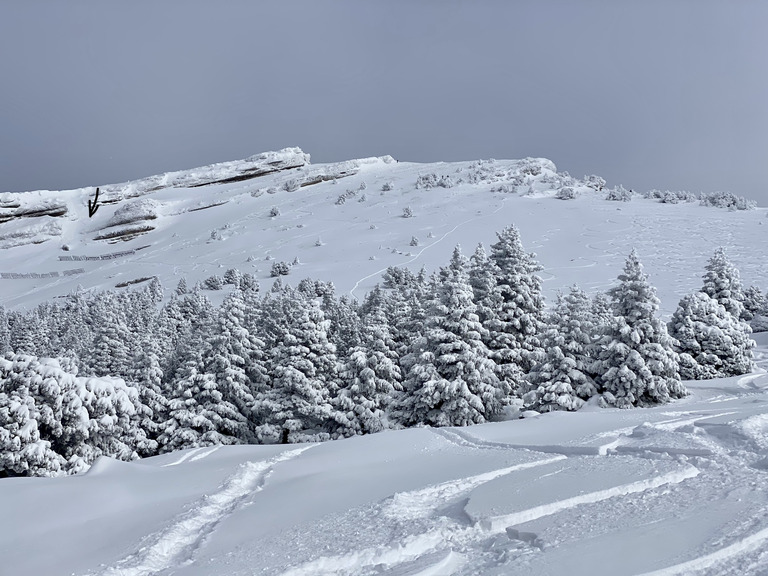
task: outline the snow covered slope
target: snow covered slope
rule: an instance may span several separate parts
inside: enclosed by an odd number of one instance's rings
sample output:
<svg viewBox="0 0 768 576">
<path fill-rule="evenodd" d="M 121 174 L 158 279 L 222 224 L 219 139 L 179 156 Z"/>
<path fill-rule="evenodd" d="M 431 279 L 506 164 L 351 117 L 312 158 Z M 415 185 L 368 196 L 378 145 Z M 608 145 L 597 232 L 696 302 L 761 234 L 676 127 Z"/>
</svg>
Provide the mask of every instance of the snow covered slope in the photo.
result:
<svg viewBox="0 0 768 576">
<path fill-rule="evenodd" d="M 767 574 L 768 564 L 768 338 L 758 334 L 758 371 L 742 377 L 686 383 L 692 395 L 682 401 L 653 408 L 621 411 L 588 406 L 579 411 L 463 428 L 415 428 L 313 445 L 205 447 L 128 463 L 101 458 L 85 476 L 0 479 L 0 574 L 71 575 L 281 575 L 610 574 Z M 234 267 L 255 274 L 265 290 L 271 285 L 270 268 L 275 261 L 294 262 L 285 281 L 295 284 L 305 276 L 334 282 L 339 290 L 362 298 L 389 265 L 433 268 L 446 263 L 457 242 L 469 253 L 478 242 L 492 243 L 496 231 L 515 223 L 527 248 L 539 254 L 547 295 L 576 282 L 590 292 L 611 286 L 632 246 L 636 247 L 668 314 L 682 295 L 699 289 L 706 262 L 717 246 L 724 246 L 746 283 L 767 287 L 765 209 L 731 212 L 692 203 L 662 204 L 636 196 L 629 202 L 614 202 L 542 159 L 429 164 L 399 163 L 388 157 L 313 166 L 299 149 L 289 149 L 251 159 L 100 188 L 102 205 L 91 219 L 86 205 L 96 189 L 0 195 L 0 303 L 12 307 L 27 307 L 82 287 L 107 288 L 158 275 L 168 294 L 182 276 L 191 284 Z M 565 188 L 579 193 L 574 200 L 557 200 Z"/>
<path fill-rule="evenodd" d="M 604 195 L 557 171 L 552 161 L 540 159 L 423 164 L 396 162 L 388 156 L 313 166 L 301 150 L 294 148 L 255 156 L 250 159 L 100 187 L 100 209 L 88 219 L 88 200 L 94 197 L 96 187 L 62 192 L 34 192 L 0 195 L 0 303 L 11 308 L 32 305 L 73 291 L 77 286 L 106 289 L 157 275 L 168 291 L 184 276 L 190 285 L 232 267 L 255 274 L 265 289 L 271 286 L 270 272 L 273 261 L 298 262 L 285 280 L 295 285 L 305 276 L 336 283 L 337 289 L 361 297 L 379 280 L 381 271 L 392 265 L 433 270 L 447 262 L 456 243 L 469 255 L 478 242 L 494 243 L 495 232 L 515 223 L 527 249 L 536 252 L 542 265 L 547 296 L 575 282 L 590 293 L 612 284 L 632 247 L 636 247 L 651 280 L 658 288 L 664 312 L 672 312 L 681 296 L 698 288 L 704 265 L 717 247 L 724 245 L 746 284 L 768 285 L 768 272 L 761 257 L 768 247 L 768 235 L 764 233 L 765 209 L 732 212 L 691 203 L 664 204 L 635 195 L 631 202 L 606 201 Z M 565 187 L 581 194 L 572 201 L 554 198 Z M 408 206 L 414 216 L 402 217 Z"/>
<path fill-rule="evenodd" d="M 763 369 L 750 376 L 689 384 L 693 396 L 672 405 L 625 411 L 590 408 L 574 413 L 561 412 L 530 419 L 462 428 L 402 430 L 313 445 L 209 447 L 169 454 L 130 464 L 101 459 L 86 475 L 53 479 L 4 479 L 0 484 L 0 503 L 5 519 L 0 536 L 3 574 L 78 575 L 332 575 L 561 574 L 588 575 L 765 574 L 768 570 L 768 379 Z M 768 365 L 768 340 L 762 338 L 759 365 Z"/>
</svg>

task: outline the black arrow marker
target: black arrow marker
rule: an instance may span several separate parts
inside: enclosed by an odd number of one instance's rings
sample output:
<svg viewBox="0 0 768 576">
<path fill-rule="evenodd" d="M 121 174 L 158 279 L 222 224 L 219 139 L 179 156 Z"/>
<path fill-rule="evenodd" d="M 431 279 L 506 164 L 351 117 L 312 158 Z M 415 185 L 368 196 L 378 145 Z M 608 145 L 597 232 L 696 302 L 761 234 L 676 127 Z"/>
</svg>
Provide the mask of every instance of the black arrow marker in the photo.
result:
<svg viewBox="0 0 768 576">
<path fill-rule="evenodd" d="M 98 209 L 98 203 L 99 189 L 97 186 L 95 197 L 93 201 L 90 200 L 88 201 L 89 217 L 90 218 L 95 214 Z"/>
</svg>

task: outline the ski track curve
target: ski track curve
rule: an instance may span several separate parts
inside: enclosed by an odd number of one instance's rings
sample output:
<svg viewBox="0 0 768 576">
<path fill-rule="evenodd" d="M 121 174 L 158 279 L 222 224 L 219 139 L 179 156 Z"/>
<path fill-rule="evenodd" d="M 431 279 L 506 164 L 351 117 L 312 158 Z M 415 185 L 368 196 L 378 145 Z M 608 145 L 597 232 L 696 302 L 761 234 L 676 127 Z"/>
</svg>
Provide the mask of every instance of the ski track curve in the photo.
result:
<svg viewBox="0 0 768 576">
<path fill-rule="evenodd" d="M 699 469 L 689 465 L 681 469 L 643 480 L 576 496 L 508 514 L 483 519 L 465 527 L 446 517 L 437 518 L 426 531 L 406 537 L 393 545 L 355 550 L 341 555 L 321 557 L 286 570 L 281 576 L 310 576 L 351 574 L 361 574 L 373 567 L 389 568 L 415 561 L 426 555 L 442 551 L 449 552 L 444 560 L 451 557 L 450 552 L 461 552 L 469 546 L 503 533 L 514 526 L 583 505 L 648 491 L 667 485 L 679 483 L 699 475 Z M 460 568 L 463 562 L 451 562 L 442 572 L 439 567 L 442 561 L 432 565 L 439 571 L 423 573 L 451 574 Z M 667 576 L 666 572 L 655 576 Z"/>
<path fill-rule="evenodd" d="M 735 557 L 763 548 L 768 540 L 768 527 L 716 551 L 682 563 L 639 575 L 640 576 L 675 576 L 688 575 L 705 570 L 714 569 L 720 564 Z"/>
<path fill-rule="evenodd" d="M 198 453 L 204 449 L 202 448 L 196 448 L 186 452 L 182 455 L 176 460 L 167 464 L 162 465 L 161 467 L 168 467 L 180 465 L 189 459 L 194 455 Z"/>
<path fill-rule="evenodd" d="M 483 450 L 526 450 L 543 453 L 560 454 L 566 456 L 591 455 L 606 455 L 608 450 L 618 442 L 614 441 L 603 446 L 556 445 L 513 444 L 488 441 L 477 438 L 462 430 L 456 429 L 437 428 L 431 430 L 437 435 L 457 446 Z"/>
<path fill-rule="evenodd" d="M 217 451 L 220 447 L 220 445 L 216 445 L 207 450 L 196 454 L 190 458 L 189 457 L 189 462 L 194 462 L 205 458 Z"/>
<path fill-rule="evenodd" d="M 495 470 L 485 473 L 429 486 L 422 489 L 394 494 L 389 502 L 383 507 L 382 512 L 385 516 L 402 520 L 407 520 L 426 517 L 435 509 L 436 504 L 444 503 L 456 498 L 463 493 L 468 492 L 481 485 L 499 477 L 515 472 L 549 464 L 566 459 L 562 454 L 554 457 L 527 462 Z"/>
<path fill-rule="evenodd" d="M 91 573 L 101 576 L 149 576 L 177 566 L 189 560 L 208 535 L 212 533 L 218 523 L 231 514 L 247 496 L 264 488 L 264 484 L 276 465 L 295 458 L 313 446 L 311 445 L 283 453 L 264 461 L 246 462 L 240 465 L 237 471 L 225 480 L 218 491 L 210 495 L 205 495 L 194 504 L 188 512 L 182 514 L 171 525 L 147 538 L 148 542 L 140 547 L 136 552 L 120 560 L 116 564 Z"/>
<path fill-rule="evenodd" d="M 499 533 L 505 531 L 509 527 L 528 522 L 585 504 L 595 503 L 615 497 L 623 496 L 648 491 L 666 485 L 679 483 L 699 475 L 699 470 L 691 464 L 681 469 L 639 481 L 602 490 L 587 493 L 509 514 L 495 517 L 481 522 L 489 533 Z"/>
</svg>

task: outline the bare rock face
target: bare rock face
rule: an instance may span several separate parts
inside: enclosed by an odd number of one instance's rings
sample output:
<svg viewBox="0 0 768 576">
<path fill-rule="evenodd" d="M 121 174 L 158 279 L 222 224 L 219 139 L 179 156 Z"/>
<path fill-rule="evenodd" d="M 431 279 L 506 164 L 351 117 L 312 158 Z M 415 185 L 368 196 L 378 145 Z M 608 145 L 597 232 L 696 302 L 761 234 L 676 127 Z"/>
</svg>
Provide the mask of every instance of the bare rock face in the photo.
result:
<svg viewBox="0 0 768 576">
<path fill-rule="evenodd" d="M 0 201 L 0 224 L 16 219 L 27 218 L 35 218 L 43 216 L 59 217 L 67 215 L 68 210 L 66 204 L 56 200 L 48 200 L 38 204 L 32 205 L 23 205 L 19 202 L 15 202 L 11 200 Z"/>
<path fill-rule="evenodd" d="M 269 174 L 305 167 L 310 164 L 310 156 L 298 148 L 287 148 L 279 151 L 261 153 L 243 160 L 219 163 L 183 171 L 171 172 L 125 183 L 100 186 L 99 205 L 120 204 L 109 219 L 101 219 L 102 211 L 91 220 L 95 225 L 94 240 L 103 240 L 112 243 L 130 240 L 155 229 L 148 221 L 158 219 L 160 204 L 145 196 L 157 191 L 170 188 L 194 188 L 248 180 Z M 75 190 L 10 193 L 0 194 L 0 249 L 44 242 L 52 238 L 61 236 L 68 221 L 89 217 L 85 209 L 96 188 L 84 188 Z"/>
</svg>

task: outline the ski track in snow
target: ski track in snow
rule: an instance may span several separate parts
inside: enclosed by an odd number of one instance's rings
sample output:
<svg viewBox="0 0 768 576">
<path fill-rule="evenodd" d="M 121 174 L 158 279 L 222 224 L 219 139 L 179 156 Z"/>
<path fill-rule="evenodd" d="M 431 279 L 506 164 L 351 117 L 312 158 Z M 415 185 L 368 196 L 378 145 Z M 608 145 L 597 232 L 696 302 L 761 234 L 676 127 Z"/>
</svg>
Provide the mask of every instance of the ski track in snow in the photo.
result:
<svg viewBox="0 0 768 576">
<path fill-rule="evenodd" d="M 181 515 L 176 522 L 160 532 L 148 537 L 148 543 L 144 545 L 136 552 L 117 562 L 114 566 L 107 567 L 96 573 L 102 576 L 149 576 L 179 565 L 189 560 L 204 540 L 215 528 L 217 524 L 234 511 L 239 503 L 252 493 L 262 490 L 267 479 L 277 464 L 293 459 L 313 446 L 301 448 L 285 452 L 268 460 L 243 463 L 238 470 L 225 481 L 217 492 L 203 497 L 193 505 L 190 511 Z M 199 454 L 201 458 L 210 453 Z"/>
<path fill-rule="evenodd" d="M 508 527 L 528 522 L 566 510 L 584 504 L 591 504 L 619 496 L 623 496 L 643 492 L 669 484 L 677 484 L 685 480 L 698 476 L 699 471 L 696 467 L 689 465 L 682 469 L 639 481 L 623 485 L 584 494 L 517 512 L 492 518 L 482 523 L 490 533 L 496 533 L 503 532 Z"/>
<path fill-rule="evenodd" d="M 677 484 L 698 475 L 700 470 L 689 465 L 681 469 L 647 479 L 602 490 L 587 493 L 512 513 L 484 519 L 469 526 L 463 526 L 447 517 L 437 518 L 426 531 L 409 536 L 393 545 L 352 551 L 341 555 L 321 557 L 285 571 L 281 576 L 307 576 L 349 574 L 361 574 L 371 568 L 393 567 L 417 560 L 425 555 L 448 549 L 449 554 L 440 561 L 416 574 L 453 574 L 464 564 L 463 556 L 459 555 L 451 561 L 451 554 L 499 534 L 505 533 L 513 526 L 562 512 L 569 509 L 610 499 L 649 491 L 666 485 Z M 437 486 L 408 493 L 416 500 L 416 494 L 426 498 L 431 493 L 443 496 Z M 399 518 L 407 522 L 410 518 L 406 516 Z M 434 510 L 437 506 L 433 503 L 430 510 Z"/>
<path fill-rule="evenodd" d="M 196 448 L 186 452 L 179 458 L 171 463 L 165 464 L 161 467 L 168 467 L 180 465 L 196 454 L 202 450 L 202 448 Z"/>
<path fill-rule="evenodd" d="M 671 576 L 688 575 L 705 570 L 712 569 L 721 563 L 736 557 L 759 549 L 765 546 L 768 541 L 768 527 L 748 536 L 743 538 L 730 545 L 711 553 L 682 563 L 639 575 L 640 576 Z"/>
<path fill-rule="evenodd" d="M 188 460 L 191 462 L 201 460 L 205 458 L 215 452 L 220 448 L 220 444 L 212 447 L 204 452 L 198 453 L 193 456 Z"/>
<path fill-rule="evenodd" d="M 561 455 L 545 459 L 527 462 L 473 476 L 467 477 L 430 486 L 419 490 L 397 493 L 392 498 L 382 509 L 384 515 L 401 520 L 413 519 L 427 517 L 435 509 L 435 502 L 447 502 L 466 492 L 494 479 L 514 472 L 545 465 L 566 459 L 567 458 Z"/>
</svg>

